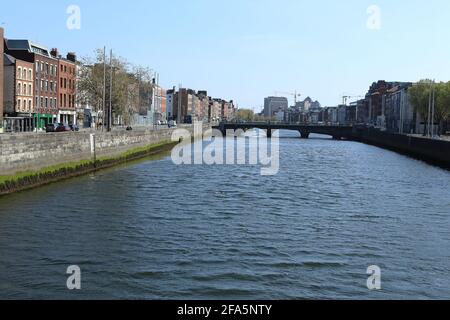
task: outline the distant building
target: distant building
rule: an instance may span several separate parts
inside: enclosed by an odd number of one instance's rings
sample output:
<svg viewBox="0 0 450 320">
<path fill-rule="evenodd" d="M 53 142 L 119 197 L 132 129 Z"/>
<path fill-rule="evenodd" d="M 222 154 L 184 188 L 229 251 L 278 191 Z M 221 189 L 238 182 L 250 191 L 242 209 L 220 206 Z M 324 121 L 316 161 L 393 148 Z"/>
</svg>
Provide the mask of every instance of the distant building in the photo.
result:
<svg viewBox="0 0 450 320">
<path fill-rule="evenodd" d="M 266 97 L 264 101 L 264 109 L 263 113 L 265 117 L 271 118 L 280 113 L 287 113 L 289 106 L 288 99 L 285 97 Z"/>
<path fill-rule="evenodd" d="M 174 108 L 174 104 L 175 90 L 176 92 L 175 87 L 172 89 L 167 90 L 166 95 L 166 106 L 167 120 L 173 120 Z"/>
<path fill-rule="evenodd" d="M 403 83 L 394 87 L 386 92 L 384 100 L 383 112 L 385 117 L 386 131 L 404 134 L 415 133 L 417 128 L 419 125 L 418 120 L 420 117 L 415 111 L 414 107 L 410 102 L 408 91 L 412 84 L 413 83 Z"/>
<path fill-rule="evenodd" d="M 156 84 L 153 84 L 152 97 L 151 114 L 149 115 L 152 120 L 152 123 L 156 123 L 158 121 L 166 121 L 167 119 L 167 94 L 165 89 L 160 86 Z"/>
</svg>

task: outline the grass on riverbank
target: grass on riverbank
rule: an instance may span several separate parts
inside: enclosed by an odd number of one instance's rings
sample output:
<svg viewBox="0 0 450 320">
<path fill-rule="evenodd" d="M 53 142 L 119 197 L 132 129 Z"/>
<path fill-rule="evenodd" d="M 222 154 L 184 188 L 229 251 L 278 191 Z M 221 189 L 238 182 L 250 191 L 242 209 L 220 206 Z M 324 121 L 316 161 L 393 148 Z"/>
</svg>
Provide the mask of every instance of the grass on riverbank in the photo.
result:
<svg viewBox="0 0 450 320">
<path fill-rule="evenodd" d="M 159 143 L 144 147 L 138 147 L 129 150 L 116 156 L 108 157 L 100 157 L 95 162 L 92 160 L 84 160 L 56 165 L 43 168 L 39 170 L 33 171 L 20 172 L 13 175 L 5 176 L 0 176 L 0 195 L 19 191 L 71 177 L 77 176 L 113 166 L 119 164 L 167 151 L 175 144 L 169 141 Z"/>
</svg>

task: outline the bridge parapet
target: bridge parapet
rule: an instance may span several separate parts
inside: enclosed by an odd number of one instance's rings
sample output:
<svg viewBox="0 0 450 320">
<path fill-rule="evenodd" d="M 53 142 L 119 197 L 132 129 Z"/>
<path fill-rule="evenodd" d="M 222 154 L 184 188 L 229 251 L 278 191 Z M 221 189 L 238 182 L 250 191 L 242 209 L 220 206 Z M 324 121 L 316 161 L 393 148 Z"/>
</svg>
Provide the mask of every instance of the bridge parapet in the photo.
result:
<svg viewBox="0 0 450 320">
<path fill-rule="evenodd" d="M 225 137 L 227 130 L 233 130 L 235 131 L 240 129 L 245 131 L 251 129 L 260 129 L 266 131 L 268 137 L 272 137 L 272 132 L 276 130 L 288 130 L 300 132 L 301 138 L 308 139 L 311 133 L 327 135 L 331 136 L 335 139 L 349 138 L 353 138 L 353 126 L 341 125 L 323 125 L 301 124 L 291 124 L 275 122 L 247 122 L 243 123 L 235 122 L 234 123 L 228 122 L 222 122 L 218 126 L 213 128 L 220 130 Z"/>
</svg>

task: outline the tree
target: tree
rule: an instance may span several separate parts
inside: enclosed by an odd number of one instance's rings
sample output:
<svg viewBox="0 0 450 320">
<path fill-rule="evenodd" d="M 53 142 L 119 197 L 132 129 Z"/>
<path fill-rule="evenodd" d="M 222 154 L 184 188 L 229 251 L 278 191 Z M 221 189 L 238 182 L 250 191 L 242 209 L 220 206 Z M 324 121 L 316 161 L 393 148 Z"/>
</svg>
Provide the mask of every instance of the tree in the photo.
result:
<svg viewBox="0 0 450 320">
<path fill-rule="evenodd" d="M 439 83 L 436 87 L 436 101 L 435 116 L 435 120 L 439 122 L 439 133 L 441 134 L 445 132 L 442 132 L 447 130 L 446 125 L 447 122 L 450 118 L 450 82 L 445 83 Z"/>
<path fill-rule="evenodd" d="M 237 112 L 237 118 L 238 120 L 249 121 L 253 121 L 254 117 L 254 113 L 253 110 L 247 109 L 239 109 Z"/>
<path fill-rule="evenodd" d="M 425 119 L 425 132 L 427 129 L 426 124 L 428 123 L 429 117 L 429 110 L 430 94 L 431 90 L 432 80 L 426 79 L 425 80 L 421 80 L 415 84 L 409 89 L 409 93 L 410 101 L 416 110 L 420 115 L 422 119 Z"/>
<path fill-rule="evenodd" d="M 149 108 L 151 103 L 152 87 L 152 72 L 147 68 L 139 66 L 131 66 L 126 59 L 114 55 L 111 62 L 110 57 L 106 57 L 106 78 L 105 117 L 109 108 L 109 102 L 111 99 L 112 110 L 113 116 L 122 118 L 125 124 L 130 125 L 134 114 L 140 113 L 140 108 L 144 107 Z M 103 49 L 97 49 L 93 57 L 82 58 L 78 82 L 79 98 L 79 102 L 83 104 L 90 104 L 98 111 L 103 111 L 105 82 Z M 112 70 L 112 82 L 111 79 L 111 68 Z"/>
</svg>

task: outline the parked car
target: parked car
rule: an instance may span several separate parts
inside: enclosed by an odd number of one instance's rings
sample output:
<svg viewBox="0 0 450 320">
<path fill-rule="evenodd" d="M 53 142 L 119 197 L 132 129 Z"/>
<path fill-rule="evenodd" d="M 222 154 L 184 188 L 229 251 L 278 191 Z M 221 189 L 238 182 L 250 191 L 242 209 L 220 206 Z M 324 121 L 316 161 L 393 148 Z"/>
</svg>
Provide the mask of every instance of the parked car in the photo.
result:
<svg viewBox="0 0 450 320">
<path fill-rule="evenodd" d="M 72 131 L 72 130 L 69 125 L 61 123 L 60 122 L 55 130 L 55 132 L 68 132 Z"/>
<path fill-rule="evenodd" d="M 55 123 L 51 123 L 53 124 L 47 124 L 46 127 L 46 133 L 51 133 L 56 132 L 56 130 L 59 124 Z"/>
<path fill-rule="evenodd" d="M 78 126 L 75 124 L 70 124 L 69 127 L 70 127 L 72 131 L 78 132 L 80 130 Z"/>
<path fill-rule="evenodd" d="M 169 120 L 168 127 L 171 128 L 176 128 L 177 126 L 177 125 L 176 121 L 171 120 L 170 122 Z"/>
</svg>

